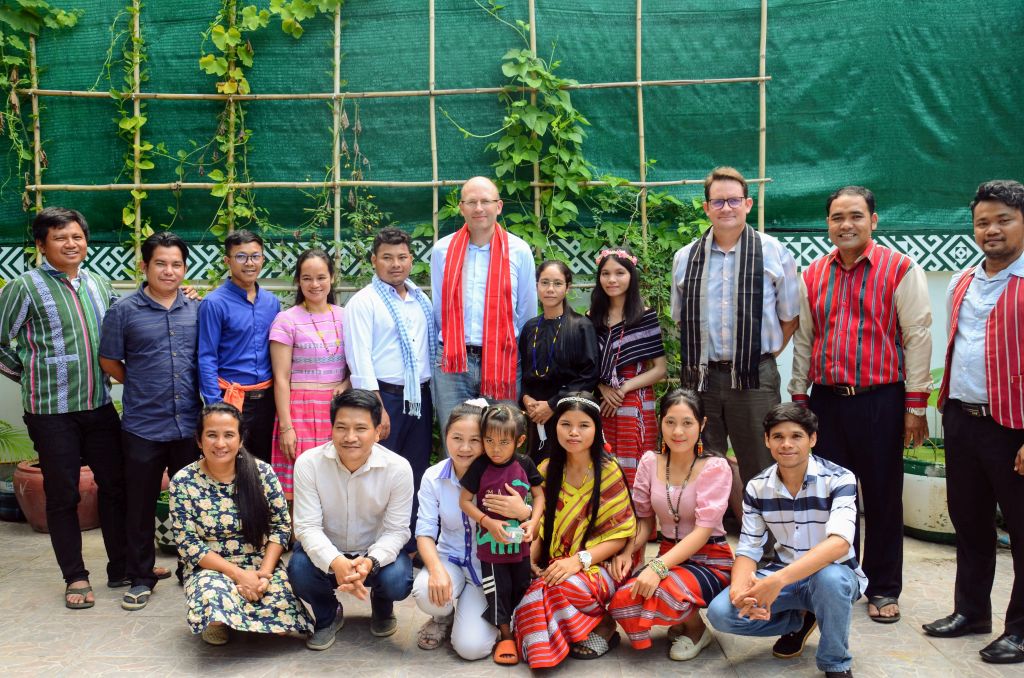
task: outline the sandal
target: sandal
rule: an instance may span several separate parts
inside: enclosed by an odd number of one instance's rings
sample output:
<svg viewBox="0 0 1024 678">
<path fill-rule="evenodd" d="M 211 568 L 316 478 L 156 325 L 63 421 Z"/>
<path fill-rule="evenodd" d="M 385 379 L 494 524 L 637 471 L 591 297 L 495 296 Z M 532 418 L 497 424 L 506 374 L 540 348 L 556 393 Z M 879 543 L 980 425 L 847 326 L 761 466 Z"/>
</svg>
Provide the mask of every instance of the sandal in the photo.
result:
<svg viewBox="0 0 1024 678">
<path fill-rule="evenodd" d="M 152 592 L 150 588 L 144 585 L 138 585 L 133 587 L 123 595 L 121 602 L 121 607 L 126 610 L 133 611 L 143 609 L 147 605 Z"/>
<path fill-rule="evenodd" d="M 169 578 L 172 574 L 171 570 L 167 568 L 157 566 L 153 568 L 153 575 L 156 579 L 161 580 Z"/>
<path fill-rule="evenodd" d="M 869 618 L 873 621 L 878 623 L 889 624 L 900 621 L 901 615 L 898 609 L 895 615 L 889 616 L 882 616 L 881 611 L 883 607 L 894 605 L 899 606 L 898 598 L 889 596 L 870 596 L 867 603 L 874 606 L 879 613 L 875 615 L 868 614 Z"/>
<path fill-rule="evenodd" d="M 87 585 L 83 587 L 72 587 L 68 585 L 64 593 L 65 601 L 65 607 L 69 609 L 86 609 L 94 607 L 95 600 L 91 601 L 87 600 L 86 596 L 93 591 L 91 585 Z M 68 600 L 68 595 L 80 595 L 84 598 L 82 602 L 74 603 Z"/>
<path fill-rule="evenodd" d="M 619 645 L 621 639 L 617 631 L 607 640 L 602 636 L 595 632 L 591 632 L 588 636 L 586 640 L 579 643 L 575 643 L 570 646 L 569 654 L 572 658 L 584 660 L 595 659 L 604 655 Z"/>
<path fill-rule="evenodd" d="M 496 664 L 509 666 L 519 664 L 519 659 L 515 641 L 510 638 L 505 640 L 500 640 L 496 645 L 493 651 L 493 660 Z"/>
<path fill-rule="evenodd" d="M 417 640 L 418 647 L 424 650 L 433 650 L 438 648 L 448 637 L 451 631 L 451 621 L 439 622 L 436 618 L 432 617 L 419 629 Z M 445 617 L 446 620 L 450 620 L 450 617 Z"/>
<path fill-rule="evenodd" d="M 203 641 L 214 646 L 221 646 L 227 644 L 229 640 L 228 627 L 222 624 L 211 624 L 204 629 L 201 635 Z"/>
</svg>

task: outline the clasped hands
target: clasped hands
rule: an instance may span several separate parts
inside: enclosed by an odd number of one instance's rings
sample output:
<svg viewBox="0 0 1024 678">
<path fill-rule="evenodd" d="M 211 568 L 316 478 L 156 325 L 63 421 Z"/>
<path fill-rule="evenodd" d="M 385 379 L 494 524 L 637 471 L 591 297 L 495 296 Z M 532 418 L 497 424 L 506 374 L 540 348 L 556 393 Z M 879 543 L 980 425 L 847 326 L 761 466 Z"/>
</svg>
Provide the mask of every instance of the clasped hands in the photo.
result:
<svg viewBox="0 0 1024 678">
<path fill-rule="evenodd" d="M 250 602 L 258 602 L 269 586 L 271 575 L 261 570 L 248 570 L 239 568 L 232 577 L 238 592 L 244 599 Z"/>
<path fill-rule="evenodd" d="M 771 617 L 771 607 L 783 588 L 783 583 L 779 577 L 774 574 L 761 578 L 756 577 L 755 573 L 751 572 L 748 582 L 740 582 L 733 580 L 730 589 L 730 598 L 733 605 L 738 611 L 738 616 L 754 620 L 768 621 Z"/>
<path fill-rule="evenodd" d="M 337 583 L 337 591 L 349 594 L 360 600 L 368 600 L 369 592 L 364 582 L 372 569 L 373 563 L 365 556 L 360 556 L 354 559 L 350 559 L 340 554 L 330 565 Z"/>
<path fill-rule="evenodd" d="M 541 569 L 535 562 L 531 562 L 531 569 L 534 576 L 543 579 L 546 585 L 553 586 L 561 583 L 582 570 L 582 564 L 578 556 L 574 555 L 556 560 L 550 562 L 546 568 Z"/>
<path fill-rule="evenodd" d="M 622 404 L 627 391 L 623 387 L 616 388 L 600 382 L 598 386 L 601 396 L 601 414 L 605 416 L 615 416 L 618 409 Z"/>
<path fill-rule="evenodd" d="M 551 418 L 553 412 L 548 402 L 544 400 L 538 400 L 528 396 L 523 396 L 523 402 L 527 416 L 533 423 L 543 425 Z"/>
</svg>

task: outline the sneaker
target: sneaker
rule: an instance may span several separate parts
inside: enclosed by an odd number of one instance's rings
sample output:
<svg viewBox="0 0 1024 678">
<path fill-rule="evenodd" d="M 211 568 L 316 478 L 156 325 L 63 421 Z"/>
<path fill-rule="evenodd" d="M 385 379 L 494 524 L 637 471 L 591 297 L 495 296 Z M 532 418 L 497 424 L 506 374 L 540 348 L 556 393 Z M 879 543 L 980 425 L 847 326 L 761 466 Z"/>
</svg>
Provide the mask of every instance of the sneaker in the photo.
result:
<svg viewBox="0 0 1024 678">
<path fill-rule="evenodd" d="M 318 651 L 327 650 L 333 645 L 336 639 L 336 634 L 343 628 L 345 621 L 343 610 L 339 610 L 332 624 L 324 628 L 315 630 L 309 637 L 306 642 L 307 648 Z"/>
<path fill-rule="evenodd" d="M 825 672 L 826 678 L 853 678 L 853 674 L 852 670 L 848 670 L 840 672 Z"/>
<path fill-rule="evenodd" d="M 382 617 L 372 616 L 371 618 L 370 631 L 373 636 L 378 637 L 387 637 L 393 635 L 397 630 L 397 619 L 393 613 Z"/>
<path fill-rule="evenodd" d="M 786 659 L 798 657 L 800 656 L 809 637 L 817 626 L 816 617 L 809 611 L 805 611 L 804 618 L 801 628 L 794 632 L 781 636 L 776 642 L 773 647 L 773 656 L 777 658 Z"/>
<path fill-rule="evenodd" d="M 228 626 L 221 624 L 211 624 L 204 629 L 201 635 L 203 641 L 214 646 L 221 646 L 227 644 L 229 640 Z"/>
</svg>

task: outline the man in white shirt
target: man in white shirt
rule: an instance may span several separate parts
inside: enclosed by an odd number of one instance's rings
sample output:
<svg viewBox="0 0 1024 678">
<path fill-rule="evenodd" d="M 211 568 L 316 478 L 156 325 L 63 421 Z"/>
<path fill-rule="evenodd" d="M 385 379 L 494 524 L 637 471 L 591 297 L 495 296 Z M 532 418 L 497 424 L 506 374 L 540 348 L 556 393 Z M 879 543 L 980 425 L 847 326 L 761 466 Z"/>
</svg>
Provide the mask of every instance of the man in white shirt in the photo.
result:
<svg viewBox="0 0 1024 678">
<path fill-rule="evenodd" d="M 363 389 L 352 389 L 334 397 L 331 407 L 333 426 L 332 441 L 304 452 L 296 461 L 294 472 L 294 530 L 297 542 L 287 570 L 295 594 L 312 609 L 315 620 L 313 635 L 306 642 L 310 649 L 325 650 L 333 645 L 336 634 L 344 625 L 344 614 L 335 595 L 343 592 L 371 602 L 371 633 L 377 637 L 391 636 L 398 628 L 392 604 L 410 595 L 413 579 L 412 563 L 401 547 L 409 540 L 413 485 L 411 466 L 407 461 L 379 444 L 382 404 L 373 392 Z"/>
<path fill-rule="evenodd" d="M 431 367 L 437 338 L 430 299 L 409 278 L 413 263 L 409 235 L 398 228 L 388 227 L 379 231 L 373 241 L 371 261 L 375 272 L 372 282 L 355 294 L 346 305 L 344 327 L 346 351 L 353 387 L 375 391 L 383 406 L 380 444 L 404 457 L 411 465 L 415 489 L 418 493 L 420 481 L 429 465 L 432 444 L 433 406 L 430 389 Z M 415 551 L 415 540 L 410 540 L 405 551 Z M 415 494 L 411 514 L 415 520 L 417 505 Z"/>
</svg>

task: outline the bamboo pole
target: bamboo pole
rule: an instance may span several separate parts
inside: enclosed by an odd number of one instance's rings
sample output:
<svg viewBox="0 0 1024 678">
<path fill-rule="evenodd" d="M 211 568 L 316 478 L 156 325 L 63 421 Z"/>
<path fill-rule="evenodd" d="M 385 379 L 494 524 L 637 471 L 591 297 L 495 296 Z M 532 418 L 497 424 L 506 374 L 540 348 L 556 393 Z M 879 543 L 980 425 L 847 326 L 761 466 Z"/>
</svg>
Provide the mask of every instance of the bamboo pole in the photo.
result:
<svg viewBox="0 0 1024 678">
<path fill-rule="evenodd" d="M 432 220 L 433 242 L 437 242 L 439 235 L 439 188 L 437 184 L 438 176 L 438 161 L 436 127 L 436 97 L 431 95 L 429 99 L 429 126 L 431 161 L 432 180 L 436 184 L 432 188 Z M 435 60 L 435 0 L 429 0 L 429 63 L 428 86 L 429 90 L 433 91 L 436 85 Z"/>
<path fill-rule="evenodd" d="M 141 85 L 141 64 L 140 43 L 141 39 L 140 6 L 139 0 L 132 0 L 133 21 L 132 46 L 133 89 L 136 93 Z M 133 196 L 134 216 L 135 270 L 141 270 L 140 263 L 142 259 L 141 250 L 142 230 L 141 199 L 136 195 Z M 141 170 L 139 166 L 141 159 L 141 126 L 136 125 L 133 139 L 134 183 L 138 184 L 142 183 Z M 141 114 L 141 100 L 136 97 L 133 101 L 133 115 L 137 120 Z"/>
<path fill-rule="evenodd" d="M 236 182 L 228 185 L 233 189 L 317 189 L 339 187 L 373 187 L 404 188 L 454 187 L 463 185 L 467 179 L 424 181 L 384 181 L 362 180 L 317 181 Z M 152 191 L 169 190 L 173 191 L 190 190 L 209 190 L 221 184 L 206 182 L 174 182 L 170 183 L 110 184 L 85 185 L 81 184 L 62 184 L 28 185 L 25 190 L 36 192 L 54 191 L 83 192 L 93 191 L 105 192 L 139 190 Z M 703 185 L 704 179 L 682 179 L 678 180 L 638 182 L 624 182 L 590 181 L 578 182 L 580 186 L 607 186 L 658 187 L 692 185 Z M 748 184 L 756 184 L 772 182 L 770 178 L 749 179 Z M 538 182 L 539 187 L 553 187 L 552 182 Z"/>
<path fill-rule="evenodd" d="M 542 211 L 541 198 L 539 159 L 533 162 L 533 175 L 534 213 L 537 224 L 540 224 Z M 528 7 L 528 11 L 530 38 L 530 46 L 531 56 L 535 59 L 537 58 L 536 39 L 535 0 L 529 0 Z M 530 95 L 531 105 L 536 106 L 537 100 L 537 95 L 536 90 L 531 90 Z M 535 140 L 538 137 L 535 131 L 531 133 L 531 140 Z"/>
<path fill-rule="evenodd" d="M 638 132 L 639 176 L 640 182 L 646 182 L 647 175 L 646 166 L 644 108 L 642 77 L 642 0 L 636 0 L 636 18 L 635 53 L 637 114 Z M 647 207 L 646 203 L 647 195 L 647 186 L 642 186 L 639 193 L 642 241 L 643 254 L 647 254 L 648 226 Z"/>
<path fill-rule="evenodd" d="M 42 154 L 40 124 L 40 107 L 38 95 L 31 95 L 31 102 L 33 129 L 33 158 L 34 180 L 37 185 L 42 184 Z M 34 35 L 29 37 L 30 50 L 29 58 L 30 76 L 30 81 L 33 89 L 38 88 L 38 75 L 36 55 L 36 43 Z M 35 206 L 37 211 L 43 208 L 43 197 L 41 192 L 35 192 Z M 42 254 L 37 250 L 35 254 L 35 265 L 39 266 L 42 262 Z"/>
<path fill-rule="evenodd" d="M 344 105 L 344 100 L 335 98 L 332 102 L 333 124 L 333 143 L 332 148 L 333 176 L 335 183 L 341 179 L 341 153 L 340 146 L 342 130 L 340 121 L 341 115 L 341 109 Z M 333 230 L 335 270 L 340 270 L 341 246 L 341 186 L 336 184 L 333 188 Z M 334 94 L 337 95 L 340 91 L 341 30 L 341 6 L 336 9 L 334 20 L 333 53 L 334 62 L 333 81 Z"/>
<path fill-rule="evenodd" d="M 491 95 L 506 92 L 521 92 L 536 91 L 533 87 L 498 87 L 378 91 L 327 93 L 300 93 L 290 94 L 276 93 L 254 94 L 174 93 L 141 92 L 137 93 L 124 92 L 119 95 L 126 99 L 137 98 L 146 100 L 231 101 L 275 101 L 388 98 L 432 97 L 474 95 Z M 645 81 L 639 84 L 645 87 L 668 87 L 722 84 L 755 83 L 772 80 L 770 76 L 750 76 L 748 77 L 693 79 L 676 79 Z M 15 90 L 22 96 L 38 96 L 107 99 L 117 95 L 109 92 L 41 89 L 33 87 Z M 638 83 L 634 80 L 594 83 L 580 83 L 573 85 L 565 85 L 560 88 L 567 91 L 634 88 Z"/>
<path fill-rule="evenodd" d="M 767 28 L 768 0 L 761 0 L 759 60 L 759 133 L 758 166 L 758 178 L 764 178 L 766 171 L 766 82 L 765 77 L 766 69 Z M 765 183 L 761 182 L 758 188 L 758 230 L 763 233 L 765 229 Z"/>
<path fill-rule="evenodd" d="M 234 190 L 230 186 L 235 183 L 235 135 L 236 113 L 236 102 L 233 98 L 227 101 L 228 112 L 227 133 L 228 141 L 226 165 L 229 188 L 226 197 L 227 219 L 227 233 L 233 232 L 235 224 L 235 217 L 233 209 L 234 201 Z M 229 28 L 234 27 L 236 19 L 236 0 L 229 0 L 227 7 L 227 17 Z M 232 47 L 232 57 L 228 62 L 228 73 L 232 72 L 236 66 L 236 61 L 234 57 L 235 49 Z"/>
</svg>

